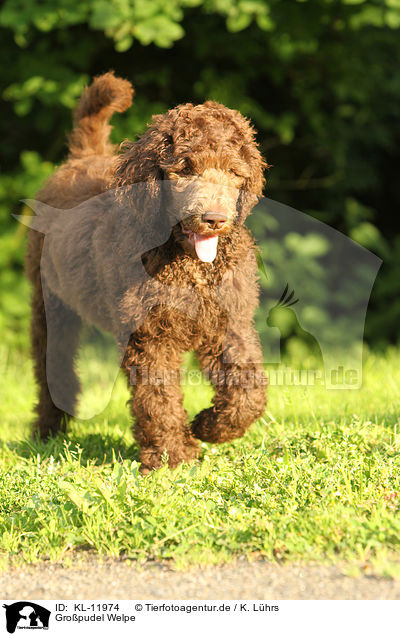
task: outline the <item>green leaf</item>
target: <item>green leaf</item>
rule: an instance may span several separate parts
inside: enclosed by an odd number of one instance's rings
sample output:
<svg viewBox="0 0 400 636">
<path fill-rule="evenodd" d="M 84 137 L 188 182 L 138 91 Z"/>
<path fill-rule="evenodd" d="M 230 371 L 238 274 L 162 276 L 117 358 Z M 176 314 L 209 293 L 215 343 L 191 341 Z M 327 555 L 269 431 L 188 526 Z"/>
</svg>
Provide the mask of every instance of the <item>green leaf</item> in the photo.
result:
<svg viewBox="0 0 400 636">
<path fill-rule="evenodd" d="M 251 24 L 252 20 L 252 14 L 240 13 L 242 14 L 233 15 L 228 17 L 226 22 L 228 30 L 232 32 L 238 32 L 246 28 Z"/>
</svg>

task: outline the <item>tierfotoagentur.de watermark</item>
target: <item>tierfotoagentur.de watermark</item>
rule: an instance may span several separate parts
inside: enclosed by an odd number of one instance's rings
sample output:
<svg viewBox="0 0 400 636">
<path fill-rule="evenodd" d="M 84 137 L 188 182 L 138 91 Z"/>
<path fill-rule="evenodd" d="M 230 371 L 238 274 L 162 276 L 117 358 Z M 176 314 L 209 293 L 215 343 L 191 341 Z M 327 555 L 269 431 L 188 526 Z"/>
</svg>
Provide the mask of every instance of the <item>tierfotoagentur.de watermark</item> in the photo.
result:
<svg viewBox="0 0 400 636">
<path fill-rule="evenodd" d="M 261 197 L 246 222 L 256 242 L 259 268 L 260 300 L 255 317 L 255 326 L 261 343 L 264 367 L 270 386 L 305 386 L 322 385 L 328 389 L 358 389 L 362 382 L 362 357 L 365 317 L 372 288 L 381 262 L 379 258 L 344 235 L 312 217 L 282 204 Z M 83 234 L 93 221 L 94 214 L 106 237 L 109 227 L 109 257 L 104 256 L 105 261 L 86 271 L 86 254 L 74 252 L 74 269 L 84 268 L 93 290 L 91 297 L 93 323 L 98 329 L 112 332 L 109 315 L 102 308 L 102 298 L 109 292 L 109 278 L 118 272 L 121 290 L 135 289 L 139 300 L 131 312 L 129 322 L 118 335 L 119 361 L 115 360 L 114 370 L 101 378 L 104 388 L 101 404 L 86 411 L 85 418 L 91 418 L 107 406 L 129 340 L 155 308 L 164 307 L 188 318 L 194 324 L 201 319 L 201 285 L 159 284 L 151 271 L 146 268 L 145 255 L 171 239 L 175 228 L 188 213 L 178 197 L 184 197 L 185 185 L 162 181 L 158 185 L 160 201 L 170 201 L 172 194 L 177 198 L 171 212 L 159 202 L 148 208 L 147 215 L 133 221 L 130 203 L 121 199 L 120 192 L 110 190 L 94 197 L 69 210 L 59 209 L 34 200 L 24 201 L 34 214 L 25 213 L 17 219 L 45 235 L 40 266 L 47 325 L 47 379 L 52 400 L 56 406 L 73 416 L 68 382 L 64 382 L 59 367 L 53 362 L 57 357 L 57 345 L 63 337 L 64 325 L 55 305 L 50 306 L 51 291 L 63 281 L 63 298 L 73 298 L 72 305 L 79 306 L 76 291 L 63 274 L 64 263 L 70 268 L 69 253 L 70 237 Z M 129 384 L 169 385 L 178 383 L 194 386 L 211 381 L 216 386 L 251 386 L 264 382 L 256 372 L 246 370 L 247 359 L 234 370 L 230 365 L 231 356 L 235 354 L 235 316 L 230 316 L 228 311 L 226 278 L 218 279 L 216 271 L 212 300 L 226 314 L 226 344 L 222 353 L 223 367 L 210 376 L 207 371 L 183 368 L 179 371 L 143 363 L 139 369 L 130 367 Z M 119 252 L 119 234 L 132 233 L 129 254 Z M 130 196 L 140 200 L 147 187 L 146 183 L 132 185 Z M 103 343 L 92 336 L 91 346 L 102 359 Z M 293 348 L 290 364 L 285 364 L 287 343 Z M 112 301 L 117 306 L 124 300 L 117 295 Z M 203 264 L 213 272 L 213 262 Z M 232 192 L 231 199 L 239 197 L 239 192 Z M 209 192 L 217 185 L 207 184 Z"/>
</svg>

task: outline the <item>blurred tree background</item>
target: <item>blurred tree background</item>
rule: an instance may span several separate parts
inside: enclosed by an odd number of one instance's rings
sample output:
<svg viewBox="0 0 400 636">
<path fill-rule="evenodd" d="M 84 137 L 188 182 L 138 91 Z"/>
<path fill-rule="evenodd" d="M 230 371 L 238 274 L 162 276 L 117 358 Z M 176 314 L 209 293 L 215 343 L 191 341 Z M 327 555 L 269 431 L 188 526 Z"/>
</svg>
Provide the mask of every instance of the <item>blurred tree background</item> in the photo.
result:
<svg viewBox="0 0 400 636">
<path fill-rule="evenodd" d="M 365 337 L 375 347 L 397 341 L 400 316 L 400 238 L 398 214 L 400 207 L 399 171 L 400 157 L 400 0 L 79 0 L 5 0 L 0 11 L 1 90 L 0 205 L 0 332 L 3 343 L 26 347 L 29 289 L 22 272 L 25 228 L 10 216 L 21 209 L 20 199 L 31 197 L 66 154 L 66 136 L 71 126 L 71 111 L 89 78 L 110 69 L 131 80 L 137 93 L 131 111 L 114 118 L 113 140 L 131 139 L 144 130 L 152 115 L 182 102 L 214 99 L 239 110 L 254 121 L 263 154 L 271 165 L 265 195 L 308 213 L 343 232 L 384 259 L 371 298 Z"/>
</svg>

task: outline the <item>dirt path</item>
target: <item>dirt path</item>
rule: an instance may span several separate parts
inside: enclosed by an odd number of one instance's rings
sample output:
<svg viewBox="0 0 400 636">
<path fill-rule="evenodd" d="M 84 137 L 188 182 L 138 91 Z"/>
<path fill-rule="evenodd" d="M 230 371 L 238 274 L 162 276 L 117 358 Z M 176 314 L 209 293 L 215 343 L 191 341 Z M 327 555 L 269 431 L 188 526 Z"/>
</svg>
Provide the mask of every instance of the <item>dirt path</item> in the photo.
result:
<svg viewBox="0 0 400 636">
<path fill-rule="evenodd" d="M 252 564 L 240 561 L 233 565 L 176 572 L 163 565 L 148 565 L 141 569 L 124 561 L 109 559 L 100 563 L 93 557 L 71 567 L 45 563 L 20 569 L 13 569 L 0 573 L 0 598 L 5 600 L 32 599 L 75 599 L 79 600 L 94 599 L 131 599 L 146 600 L 177 599 L 181 600 L 246 599 L 280 600 L 287 599 L 400 599 L 400 582 L 368 576 L 353 578 L 345 576 L 334 567 L 286 565 L 280 566 L 257 562 Z"/>
</svg>

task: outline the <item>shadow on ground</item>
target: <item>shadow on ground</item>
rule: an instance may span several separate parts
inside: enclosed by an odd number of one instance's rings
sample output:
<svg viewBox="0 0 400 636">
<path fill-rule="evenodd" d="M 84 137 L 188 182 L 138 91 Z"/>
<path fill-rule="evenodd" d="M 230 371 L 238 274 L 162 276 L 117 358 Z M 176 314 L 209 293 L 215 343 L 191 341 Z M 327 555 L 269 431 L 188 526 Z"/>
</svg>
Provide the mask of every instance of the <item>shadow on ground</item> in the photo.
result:
<svg viewBox="0 0 400 636">
<path fill-rule="evenodd" d="M 85 435 L 73 434 L 59 434 L 45 442 L 36 438 L 19 440 L 14 442 L 8 442 L 3 445 L 15 454 L 24 459 L 34 458 L 40 455 L 41 462 L 53 456 L 56 460 L 60 455 L 64 457 L 69 455 L 75 460 L 80 456 L 83 463 L 90 461 L 99 464 L 112 462 L 113 459 L 139 461 L 139 450 L 136 444 L 128 444 L 118 436 L 105 433 L 89 433 Z"/>
</svg>

